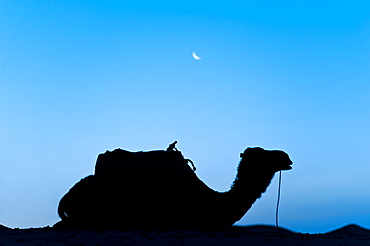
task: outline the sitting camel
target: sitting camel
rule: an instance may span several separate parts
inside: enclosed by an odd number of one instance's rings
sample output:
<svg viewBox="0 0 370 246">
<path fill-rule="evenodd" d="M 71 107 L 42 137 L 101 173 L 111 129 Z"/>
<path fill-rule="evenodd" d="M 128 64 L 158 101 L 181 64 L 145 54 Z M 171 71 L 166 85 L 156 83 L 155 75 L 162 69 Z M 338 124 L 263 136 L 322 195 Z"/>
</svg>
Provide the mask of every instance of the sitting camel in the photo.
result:
<svg viewBox="0 0 370 246">
<path fill-rule="evenodd" d="M 182 229 L 217 228 L 230 226 L 242 218 L 252 205 L 266 191 L 276 171 L 290 170 L 292 162 L 285 152 L 277 150 L 265 150 L 261 148 L 247 148 L 241 155 L 241 160 L 237 170 L 237 176 L 228 192 L 218 192 L 213 190 L 197 177 L 193 168 L 188 165 L 189 160 L 184 158 L 173 143 L 166 151 L 132 152 L 120 149 L 106 152 L 98 156 L 94 175 L 87 176 L 74 185 L 62 198 L 58 207 L 58 213 L 62 220 L 53 226 L 57 228 L 104 229 Z"/>
</svg>

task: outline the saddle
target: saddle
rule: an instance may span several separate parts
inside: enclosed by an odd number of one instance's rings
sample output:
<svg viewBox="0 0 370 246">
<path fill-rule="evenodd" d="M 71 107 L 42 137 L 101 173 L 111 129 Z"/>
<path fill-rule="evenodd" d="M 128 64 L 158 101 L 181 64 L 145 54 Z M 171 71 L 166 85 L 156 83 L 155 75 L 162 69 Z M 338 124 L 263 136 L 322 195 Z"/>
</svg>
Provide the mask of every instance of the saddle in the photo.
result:
<svg viewBox="0 0 370 246">
<path fill-rule="evenodd" d="M 180 151 L 177 150 L 175 146 L 177 142 L 176 140 L 174 143 L 170 144 L 167 150 L 141 151 L 137 152 L 132 152 L 121 149 L 116 149 L 112 151 L 108 151 L 98 156 L 95 167 L 95 176 L 98 178 L 111 178 L 119 176 L 135 176 L 142 177 L 160 172 L 165 173 L 172 173 L 172 174 L 191 170 L 188 164 L 189 162 L 192 167 L 192 171 L 195 171 L 196 169 L 193 163 L 190 159 L 185 159 Z"/>
</svg>

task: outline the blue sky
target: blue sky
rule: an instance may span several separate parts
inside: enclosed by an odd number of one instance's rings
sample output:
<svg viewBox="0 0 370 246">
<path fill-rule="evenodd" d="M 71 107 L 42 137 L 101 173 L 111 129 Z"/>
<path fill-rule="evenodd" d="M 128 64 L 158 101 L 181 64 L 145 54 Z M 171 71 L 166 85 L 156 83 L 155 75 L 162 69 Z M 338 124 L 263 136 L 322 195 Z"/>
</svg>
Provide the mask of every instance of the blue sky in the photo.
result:
<svg viewBox="0 0 370 246">
<path fill-rule="evenodd" d="M 294 163 L 294 170 L 284 173 L 280 214 L 280 225 L 300 232 L 325 232 L 353 222 L 370 229 L 369 161 L 370 157 L 370 82 L 370 4 L 366 1 L 219 1 L 72 1 L 18 1 L 0 2 L 0 157 L 0 223 L 12 227 L 37 227 L 54 224 L 58 219 L 56 210 L 59 199 L 81 178 L 93 173 L 96 158 L 98 154 L 118 147 L 134 151 L 140 150 L 163 149 L 176 139 L 182 153 L 196 163 L 198 176 L 214 189 L 222 191 L 227 190 L 234 179 L 240 153 L 247 147 L 260 146 L 269 149 L 282 149 L 289 153 Z M 274 224 L 277 183 L 276 177 L 267 192 L 238 224 Z M 190 54 L 194 51 L 203 59 L 197 62 Z"/>
</svg>

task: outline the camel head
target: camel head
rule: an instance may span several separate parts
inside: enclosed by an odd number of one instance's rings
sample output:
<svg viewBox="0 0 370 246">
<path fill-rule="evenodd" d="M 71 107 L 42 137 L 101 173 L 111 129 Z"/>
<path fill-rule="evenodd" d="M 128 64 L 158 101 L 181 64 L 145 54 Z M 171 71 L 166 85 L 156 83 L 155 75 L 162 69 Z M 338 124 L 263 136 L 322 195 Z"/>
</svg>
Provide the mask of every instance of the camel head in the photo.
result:
<svg viewBox="0 0 370 246">
<path fill-rule="evenodd" d="M 266 170 L 271 170 L 276 172 L 283 170 L 288 170 L 292 169 L 292 162 L 289 157 L 288 154 L 283 151 L 279 150 L 265 150 L 259 147 L 254 148 L 248 148 L 242 153 L 240 155 L 242 158 L 241 163 L 245 161 L 248 163 L 249 168 L 254 167 L 255 169 Z"/>
</svg>

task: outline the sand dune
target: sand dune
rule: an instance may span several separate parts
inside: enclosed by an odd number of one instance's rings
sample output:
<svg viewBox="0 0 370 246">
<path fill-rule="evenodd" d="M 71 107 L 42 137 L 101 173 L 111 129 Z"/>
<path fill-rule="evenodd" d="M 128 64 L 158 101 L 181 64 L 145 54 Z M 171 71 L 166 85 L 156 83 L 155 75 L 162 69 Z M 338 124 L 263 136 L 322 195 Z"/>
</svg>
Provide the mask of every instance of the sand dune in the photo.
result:
<svg viewBox="0 0 370 246">
<path fill-rule="evenodd" d="M 77 230 L 57 230 L 49 227 L 41 228 L 19 229 L 11 229 L 0 225 L 0 246 L 32 245 L 36 246 L 51 245 L 92 245 L 96 246 L 103 245 L 190 245 L 198 246 L 217 245 L 317 245 L 370 245 L 370 230 L 354 225 L 349 225 L 339 229 L 323 234 L 306 234 L 296 233 L 283 228 L 279 229 L 275 227 L 262 225 L 241 227 L 233 227 L 229 230 L 217 231 L 99 231 Z"/>
</svg>

